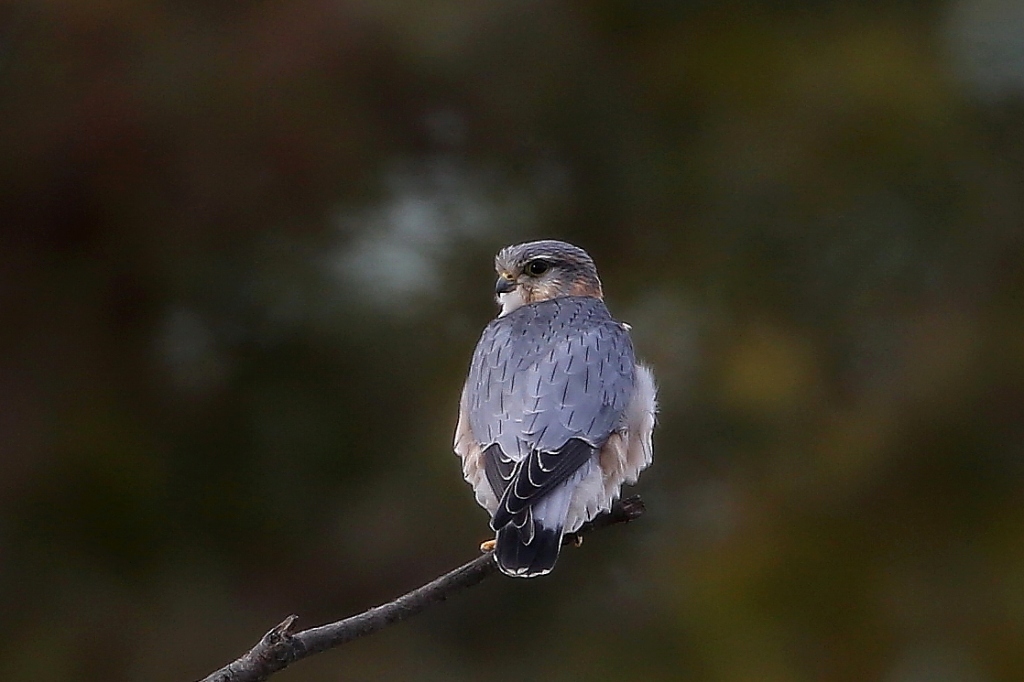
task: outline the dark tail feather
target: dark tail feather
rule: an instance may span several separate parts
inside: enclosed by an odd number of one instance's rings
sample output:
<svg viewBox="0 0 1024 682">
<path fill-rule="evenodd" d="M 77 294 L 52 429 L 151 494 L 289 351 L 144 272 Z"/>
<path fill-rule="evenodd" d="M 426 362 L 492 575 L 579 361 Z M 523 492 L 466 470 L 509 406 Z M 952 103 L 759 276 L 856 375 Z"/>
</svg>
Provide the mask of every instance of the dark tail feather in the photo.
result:
<svg viewBox="0 0 1024 682">
<path fill-rule="evenodd" d="M 496 542 L 495 557 L 500 570 L 505 574 L 514 577 L 535 577 L 550 572 L 554 566 L 558 557 L 562 542 L 561 528 L 555 530 L 546 528 L 539 524 L 534 525 L 531 518 L 530 522 L 534 529 L 531 537 L 520 528 L 511 523 L 498 530 Z"/>
</svg>

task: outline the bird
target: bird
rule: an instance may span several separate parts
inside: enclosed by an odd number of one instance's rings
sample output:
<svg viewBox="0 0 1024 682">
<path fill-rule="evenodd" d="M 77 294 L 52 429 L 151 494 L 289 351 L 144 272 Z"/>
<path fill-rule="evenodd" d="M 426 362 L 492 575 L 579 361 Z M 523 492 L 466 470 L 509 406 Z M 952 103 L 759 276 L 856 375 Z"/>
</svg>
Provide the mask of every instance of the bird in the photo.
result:
<svg viewBox="0 0 1024 682">
<path fill-rule="evenodd" d="M 473 489 L 476 500 L 489 514 L 494 540 L 483 544 L 491 546 L 500 572 L 513 577 L 537 577 L 551 572 L 558 558 L 564 537 L 612 507 L 624 484 L 635 484 L 641 471 L 653 462 L 652 436 L 657 412 L 657 390 L 651 368 L 636 361 L 628 325 L 613 319 L 604 302 L 603 290 L 594 261 L 583 249 L 559 240 L 540 240 L 504 247 L 495 256 L 497 317 L 487 324 L 474 350 L 460 400 L 453 448 L 461 460 L 463 476 Z"/>
</svg>

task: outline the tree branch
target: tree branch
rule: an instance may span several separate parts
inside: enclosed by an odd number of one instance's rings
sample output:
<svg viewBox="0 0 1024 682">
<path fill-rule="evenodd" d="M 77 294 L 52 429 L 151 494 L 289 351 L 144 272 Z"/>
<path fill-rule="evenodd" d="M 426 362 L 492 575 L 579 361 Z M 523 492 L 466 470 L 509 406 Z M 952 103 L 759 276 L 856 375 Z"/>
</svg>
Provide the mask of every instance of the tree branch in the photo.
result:
<svg viewBox="0 0 1024 682">
<path fill-rule="evenodd" d="M 292 630 L 298 616 L 291 615 L 272 629 L 248 652 L 236 660 L 204 678 L 200 682 L 260 682 L 294 662 L 360 637 L 366 636 L 423 611 L 432 604 L 443 601 L 460 590 L 474 586 L 498 571 L 492 553 L 487 553 L 440 577 L 392 601 L 343 620 L 298 632 Z M 630 521 L 640 517 L 644 511 L 644 504 L 638 495 L 614 503 L 610 511 L 585 524 L 577 533 L 564 537 L 563 543 L 578 541 L 585 534 L 607 526 Z"/>
</svg>

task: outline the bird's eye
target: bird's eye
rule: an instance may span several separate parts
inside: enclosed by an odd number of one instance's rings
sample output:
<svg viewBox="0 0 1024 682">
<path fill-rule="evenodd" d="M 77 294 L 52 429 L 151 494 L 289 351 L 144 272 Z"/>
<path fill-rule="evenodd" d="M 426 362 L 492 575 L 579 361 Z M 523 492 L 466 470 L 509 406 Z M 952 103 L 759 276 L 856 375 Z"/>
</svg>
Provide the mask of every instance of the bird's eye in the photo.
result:
<svg viewBox="0 0 1024 682">
<path fill-rule="evenodd" d="M 537 259 L 528 263 L 526 267 L 526 272 L 533 276 L 539 276 L 544 274 L 550 267 L 550 263 L 541 259 Z"/>
</svg>

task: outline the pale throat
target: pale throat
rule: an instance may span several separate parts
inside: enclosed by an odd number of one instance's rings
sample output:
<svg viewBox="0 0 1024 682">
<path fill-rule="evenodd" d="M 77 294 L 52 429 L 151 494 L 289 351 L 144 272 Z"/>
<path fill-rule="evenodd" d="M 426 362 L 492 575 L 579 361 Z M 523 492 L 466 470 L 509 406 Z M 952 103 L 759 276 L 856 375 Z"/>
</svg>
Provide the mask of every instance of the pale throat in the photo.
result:
<svg viewBox="0 0 1024 682">
<path fill-rule="evenodd" d="M 556 280 L 540 286 L 527 287 L 521 284 L 508 293 L 497 294 L 496 299 L 501 306 L 498 317 L 502 317 L 527 304 L 548 300 L 564 296 L 585 296 L 599 299 L 603 298 L 599 281 L 595 284 L 582 279 L 575 280 L 567 287 L 561 282 Z"/>
<path fill-rule="evenodd" d="M 510 292 L 496 295 L 497 301 L 502 306 L 498 316 L 501 317 L 506 315 L 526 304 L 528 302 L 523 298 L 521 286 L 518 286 Z"/>
<path fill-rule="evenodd" d="M 498 316 L 501 317 L 508 314 L 524 305 L 551 299 L 565 294 L 560 281 L 556 280 L 545 283 L 529 285 L 520 282 L 512 291 L 497 295 L 497 300 L 502 306 Z"/>
</svg>

